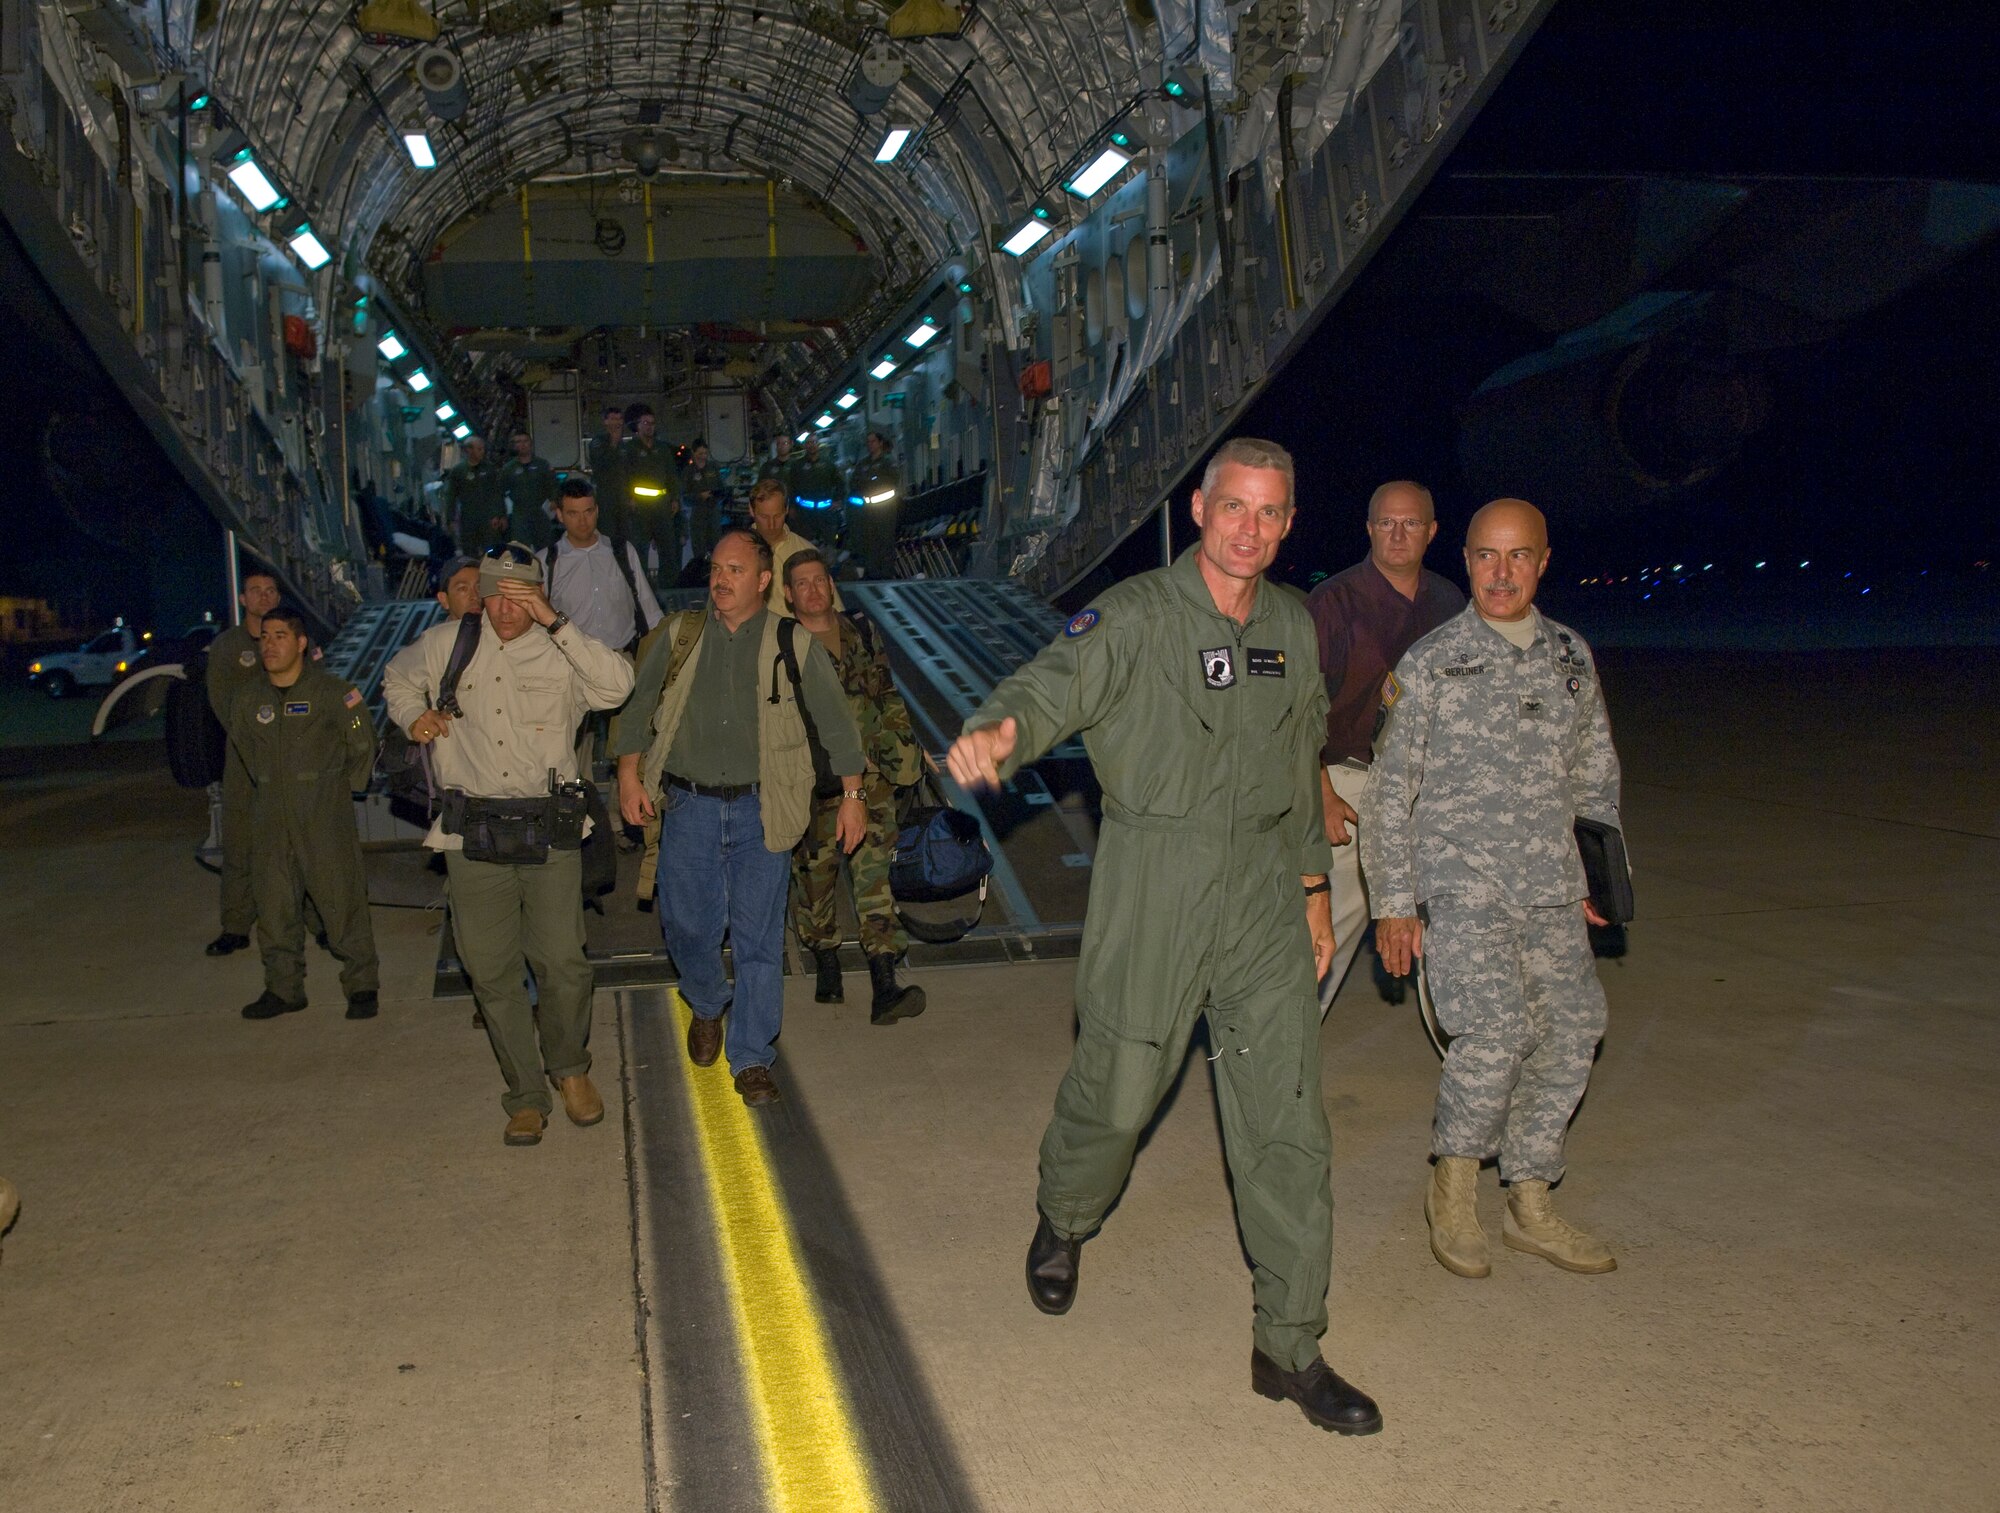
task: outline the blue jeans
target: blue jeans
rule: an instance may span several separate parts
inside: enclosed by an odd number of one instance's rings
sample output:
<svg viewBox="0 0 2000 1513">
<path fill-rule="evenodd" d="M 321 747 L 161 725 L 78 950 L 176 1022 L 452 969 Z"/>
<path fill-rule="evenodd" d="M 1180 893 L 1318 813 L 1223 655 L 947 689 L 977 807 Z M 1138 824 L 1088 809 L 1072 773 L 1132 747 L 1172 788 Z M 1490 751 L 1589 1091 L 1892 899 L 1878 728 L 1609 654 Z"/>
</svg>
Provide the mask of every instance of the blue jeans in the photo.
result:
<svg viewBox="0 0 2000 1513">
<path fill-rule="evenodd" d="M 712 1020 L 730 1011 L 724 1048 L 732 1073 L 775 1061 L 775 1042 L 782 1027 L 782 944 L 791 855 L 765 849 L 758 796 L 751 794 L 729 802 L 667 786 L 662 795 L 658 876 L 659 910 L 665 944 L 678 969 L 680 990 L 695 1016 Z M 720 954 L 726 928 L 730 940 L 735 980 L 733 999 Z"/>
</svg>

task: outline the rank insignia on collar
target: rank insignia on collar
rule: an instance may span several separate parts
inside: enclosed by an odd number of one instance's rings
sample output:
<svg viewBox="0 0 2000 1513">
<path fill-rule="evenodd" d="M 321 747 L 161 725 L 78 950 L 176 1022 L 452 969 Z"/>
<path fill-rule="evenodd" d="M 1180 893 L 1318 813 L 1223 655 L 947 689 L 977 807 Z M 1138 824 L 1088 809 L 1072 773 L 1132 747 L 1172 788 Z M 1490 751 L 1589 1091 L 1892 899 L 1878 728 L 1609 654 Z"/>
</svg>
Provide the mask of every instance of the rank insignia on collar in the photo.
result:
<svg viewBox="0 0 2000 1513">
<path fill-rule="evenodd" d="M 1098 610 L 1087 608 L 1074 616 L 1066 625 L 1063 633 L 1065 637 L 1073 639 L 1085 635 L 1099 623 L 1100 617 Z"/>
<path fill-rule="evenodd" d="M 239 665 L 248 668 L 257 664 L 258 654 L 253 650 L 246 649 L 239 654 Z"/>
<path fill-rule="evenodd" d="M 1200 650 L 1199 655 L 1205 686 L 1215 690 L 1228 689 L 1236 680 L 1231 649 L 1227 647 Z"/>
<path fill-rule="evenodd" d="M 276 710 L 272 705 L 266 704 L 259 707 L 254 716 L 259 724 L 270 724 L 276 717 Z"/>
</svg>

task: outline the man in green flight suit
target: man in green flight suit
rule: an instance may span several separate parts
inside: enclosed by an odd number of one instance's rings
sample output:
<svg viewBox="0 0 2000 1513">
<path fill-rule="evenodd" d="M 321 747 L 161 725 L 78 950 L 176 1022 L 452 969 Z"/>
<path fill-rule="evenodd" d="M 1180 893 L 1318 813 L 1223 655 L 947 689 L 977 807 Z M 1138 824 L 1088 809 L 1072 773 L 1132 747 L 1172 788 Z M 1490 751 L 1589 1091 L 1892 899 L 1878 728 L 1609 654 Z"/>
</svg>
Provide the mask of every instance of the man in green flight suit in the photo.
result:
<svg viewBox="0 0 2000 1513">
<path fill-rule="evenodd" d="M 656 418 L 649 404 L 635 403 L 625 413 L 630 431 L 619 452 L 619 479 L 626 493 L 626 538 L 638 545 L 643 558 L 650 544 L 657 555 L 657 581 L 670 589 L 677 583 L 681 570 L 682 514 L 678 470 L 672 448 L 656 441 Z"/>
<path fill-rule="evenodd" d="M 866 456 L 854 467 L 849 480 L 847 535 L 851 550 L 860 556 L 865 575 L 871 579 L 890 579 L 896 575 L 895 560 L 896 538 L 902 499 L 902 479 L 887 438 L 881 432 L 870 431 L 865 438 Z"/>
<path fill-rule="evenodd" d="M 627 518 L 630 501 L 622 479 L 620 457 L 626 430 L 623 407 L 612 405 L 603 409 L 601 434 L 590 440 L 587 451 L 587 464 L 599 508 L 599 531 L 614 540 L 625 540 L 630 536 Z"/>
<path fill-rule="evenodd" d="M 793 500 L 804 524 L 803 534 L 825 552 L 831 553 L 840 535 L 840 527 L 846 505 L 846 488 L 838 464 L 821 456 L 818 436 L 812 436 L 805 442 L 802 452 L 791 460 L 788 483 Z"/>
<path fill-rule="evenodd" d="M 1346 1434 L 1374 1433 L 1382 1422 L 1375 1403 L 1321 1359 L 1331 1247 L 1330 1133 L 1320 1091 L 1317 980 L 1334 953 L 1318 760 L 1327 704 L 1312 622 L 1299 602 L 1263 580 L 1294 520 L 1293 460 L 1273 442 L 1234 438 L 1212 456 L 1191 505 L 1201 540 L 1172 565 L 1121 583 L 1072 619 L 1059 639 L 993 690 L 949 751 L 950 772 L 964 786 L 990 788 L 1079 731 L 1103 791 L 1103 814 L 1077 979 L 1078 1039 L 1040 1150 L 1039 1223 L 1026 1260 L 1031 1299 L 1044 1313 L 1066 1313 L 1075 1297 L 1080 1249 L 1126 1181 L 1137 1141 L 1182 1066 L 1197 1017 L 1208 1019 L 1221 1120 L 1243 1242 L 1254 1267 L 1253 1390 L 1296 1402 L 1314 1425 Z"/>
<path fill-rule="evenodd" d="M 256 916 L 250 866 L 250 819 L 252 788 L 234 745 L 225 749 L 220 832 L 221 852 L 221 932 L 204 948 L 207 955 L 218 958 L 248 947 Z M 242 622 L 219 633 L 208 647 L 205 680 L 206 696 L 218 722 L 226 731 L 235 696 L 247 684 L 264 682 L 259 646 L 264 615 L 277 607 L 281 595 L 275 575 L 268 569 L 253 565 L 242 572 L 239 599 L 243 612 Z"/>
<path fill-rule="evenodd" d="M 503 490 L 506 495 L 513 536 L 539 548 L 549 545 L 563 532 L 551 513 L 557 494 L 559 480 L 555 469 L 547 460 L 535 454 L 530 433 L 518 427 L 509 438 L 513 453 L 501 470 Z"/>
<path fill-rule="evenodd" d="M 305 1008 L 304 907 L 308 893 L 325 922 L 330 948 L 341 964 L 348 1019 L 370 1019 L 377 1013 L 378 963 L 369 916 L 363 863 L 350 795 L 367 786 L 376 751 L 372 719 L 359 691 L 311 661 L 304 617 L 295 609 L 281 606 L 264 615 L 260 651 L 264 677 L 237 690 L 228 722 L 230 740 L 254 785 L 251 824 L 252 874 L 266 989 L 241 1012 L 247 1019 L 269 1019 Z"/>
<path fill-rule="evenodd" d="M 508 540 L 506 489 L 501 467 L 486 455 L 484 438 L 474 435 L 464 442 L 464 458 L 447 473 L 445 480 L 445 524 L 456 540 L 460 552 L 476 559 L 489 547 Z"/>
<path fill-rule="evenodd" d="M 713 548 L 721 530 L 725 490 L 720 470 L 712 460 L 706 441 L 697 440 L 692 446 L 687 466 L 682 476 L 682 497 L 685 503 L 692 559 L 705 562 Z"/>
</svg>

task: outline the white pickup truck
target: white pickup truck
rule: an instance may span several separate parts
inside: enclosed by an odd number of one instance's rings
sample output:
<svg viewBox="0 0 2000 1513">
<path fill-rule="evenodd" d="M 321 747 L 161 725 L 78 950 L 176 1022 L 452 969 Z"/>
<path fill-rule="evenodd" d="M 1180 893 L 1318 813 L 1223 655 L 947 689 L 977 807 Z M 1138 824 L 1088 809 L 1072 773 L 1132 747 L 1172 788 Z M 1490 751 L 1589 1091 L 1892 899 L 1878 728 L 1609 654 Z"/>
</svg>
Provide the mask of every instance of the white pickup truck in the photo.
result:
<svg viewBox="0 0 2000 1513">
<path fill-rule="evenodd" d="M 50 699 L 63 699 L 83 687 L 106 687 L 116 683 L 127 665 L 137 656 L 148 637 L 121 623 L 91 639 L 78 650 L 43 656 L 30 664 L 27 679 L 31 686 L 39 684 Z"/>
</svg>

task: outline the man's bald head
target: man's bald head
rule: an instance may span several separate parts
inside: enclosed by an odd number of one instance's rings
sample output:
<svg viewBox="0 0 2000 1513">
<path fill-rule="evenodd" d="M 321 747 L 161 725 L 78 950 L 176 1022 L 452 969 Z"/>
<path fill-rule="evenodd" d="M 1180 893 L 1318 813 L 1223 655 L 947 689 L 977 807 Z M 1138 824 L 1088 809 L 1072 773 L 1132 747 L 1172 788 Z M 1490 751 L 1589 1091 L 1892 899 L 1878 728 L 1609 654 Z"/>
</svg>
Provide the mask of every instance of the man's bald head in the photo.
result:
<svg viewBox="0 0 2000 1513">
<path fill-rule="evenodd" d="M 1371 559 L 1379 571 L 1406 594 L 1414 594 L 1420 576 L 1423 557 L 1437 530 L 1433 497 L 1428 489 L 1413 481 L 1397 480 L 1381 484 L 1370 498 L 1367 522 Z"/>
<path fill-rule="evenodd" d="M 1506 498 L 1490 502 L 1475 513 L 1468 527 L 1464 556 L 1473 597 L 1480 612 L 1491 620 L 1517 621 L 1529 613 L 1538 585 L 1550 557 L 1546 519 L 1539 510 L 1525 500 Z"/>
</svg>

